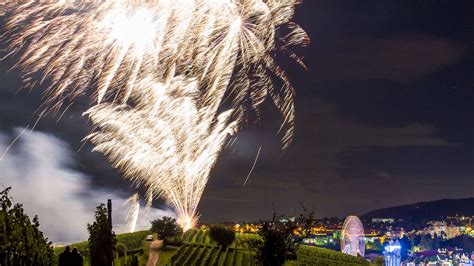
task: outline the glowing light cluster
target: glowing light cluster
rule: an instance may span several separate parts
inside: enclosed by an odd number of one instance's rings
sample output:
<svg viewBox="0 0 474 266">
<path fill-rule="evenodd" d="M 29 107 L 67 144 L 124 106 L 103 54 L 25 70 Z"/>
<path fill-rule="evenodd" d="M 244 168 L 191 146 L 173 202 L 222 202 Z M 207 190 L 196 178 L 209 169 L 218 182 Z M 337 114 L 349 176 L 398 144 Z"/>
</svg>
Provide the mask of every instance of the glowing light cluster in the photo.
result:
<svg viewBox="0 0 474 266">
<path fill-rule="evenodd" d="M 113 164 L 138 185 L 146 186 L 149 194 L 161 196 L 178 210 L 180 223 L 185 228 L 194 226 L 197 220 L 197 207 L 211 170 L 227 140 L 247 121 L 250 112 L 260 118 L 260 107 L 265 100 L 271 100 L 282 114 L 282 140 L 285 148 L 292 139 L 294 128 L 294 91 L 286 75 L 276 62 L 277 51 L 304 65 L 292 48 L 307 45 L 309 40 L 305 32 L 292 21 L 297 0 L 185 0 L 65 1 L 34 1 L 18 4 L 14 7 L 6 28 L 11 53 L 22 53 L 18 65 L 24 72 L 25 87 L 48 81 L 50 85 L 45 92 L 45 107 L 41 115 L 49 111 L 56 111 L 79 95 L 90 94 L 95 103 L 87 113 L 98 130 L 87 138 L 97 145 L 96 150 L 105 154 Z M 227 110 L 220 110 L 226 100 Z M 34 79 L 39 73 L 43 79 Z"/>
<path fill-rule="evenodd" d="M 363 257 L 365 252 L 365 241 L 363 224 L 357 216 L 348 216 L 345 220 L 342 228 L 341 239 L 341 252 L 354 256 L 358 256 L 359 255 Z"/>
</svg>

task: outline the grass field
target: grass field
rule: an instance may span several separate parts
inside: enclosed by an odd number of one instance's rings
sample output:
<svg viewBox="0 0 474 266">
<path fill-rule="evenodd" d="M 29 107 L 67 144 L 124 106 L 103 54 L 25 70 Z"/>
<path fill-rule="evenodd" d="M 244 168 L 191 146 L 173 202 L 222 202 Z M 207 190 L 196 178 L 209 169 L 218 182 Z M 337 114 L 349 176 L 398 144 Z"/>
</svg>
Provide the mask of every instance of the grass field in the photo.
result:
<svg viewBox="0 0 474 266">
<path fill-rule="evenodd" d="M 236 234 L 236 240 L 228 247 L 224 250 L 211 240 L 206 230 L 188 230 L 183 236 L 183 244 L 169 260 L 168 265 L 216 265 L 220 266 L 229 265 L 236 265 L 240 266 L 255 265 L 250 247 L 247 247 L 246 240 L 250 238 L 257 237 L 256 235 L 240 234 Z"/>
<path fill-rule="evenodd" d="M 371 265 L 370 263 L 362 258 L 352 256 L 340 252 L 322 248 L 303 245 L 300 245 L 297 251 L 297 261 L 287 261 L 284 266 L 291 266 L 314 265 L 337 266 L 346 266 L 367 265 Z"/>
<path fill-rule="evenodd" d="M 224 250 L 211 241 L 207 231 L 201 230 L 189 230 L 183 236 L 183 244 L 169 260 L 168 265 L 174 266 L 175 265 L 230 266 L 238 266 L 257 265 L 250 248 L 247 244 L 247 240 L 259 238 L 257 234 L 236 234 L 236 239 L 229 247 Z M 297 253 L 297 260 L 285 262 L 286 266 L 318 265 L 337 266 L 371 265 L 363 259 L 344 254 L 336 251 L 320 248 L 301 245 Z"/>
<path fill-rule="evenodd" d="M 144 254 L 137 255 L 140 265 L 145 265 L 148 258 L 148 249 L 149 243 L 145 240 L 146 236 L 150 234 L 148 230 L 131 233 L 121 234 L 117 235 L 117 249 L 123 249 L 127 251 L 139 250 L 142 249 Z M 71 249 L 77 248 L 83 256 L 84 260 L 84 265 L 90 265 L 88 246 L 88 241 L 81 241 L 83 242 L 75 243 L 70 245 Z M 126 260 L 131 258 L 122 257 L 115 260 L 114 265 L 126 265 Z M 56 261 L 60 253 L 64 251 L 65 247 L 58 247 L 54 248 L 54 252 Z M 166 250 L 164 257 L 168 256 L 168 258 L 172 255 L 177 248 L 172 250 L 173 249 Z"/>
<path fill-rule="evenodd" d="M 243 266 L 256 265 L 251 249 L 248 245 L 248 240 L 259 238 L 257 234 L 236 234 L 236 239 L 228 248 L 224 249 L 212 241 L 207 230 L 191 229 L 184 233 L 181 247 L 169 245 L 161 250 L 157 266 L 189 265 L 216 266 Z M 297 252 L 297 260 L 285 262 L 285 266 L 318 265 L 339 266 L 372 265 L 363 259 L 344 254 L 343 253 L 322 248 L 313 247 L 302 245 Z M 139 265 L 146 265 L 148 258 L 149 244 L 145 239 L 150 232 L 148 231 L 139 231 L 141 232 L 130 233 L 117 235 L 117 249 L 122 249 L 130 252 L 142 250 L 142 254 L 137 254 Z M 90 265 L 87 246 L 88 242 L 84 241 L 74 244 L 70 244 L 71 248 L 77 247 L 84 256 L 84 265 Z M 114 265 L 125 265 L 133 258 L 130 256 L 123 256 L 115 260 Z M 56 258 L 64 251 L 64 247 L 54 248 Z"/>
</svg>

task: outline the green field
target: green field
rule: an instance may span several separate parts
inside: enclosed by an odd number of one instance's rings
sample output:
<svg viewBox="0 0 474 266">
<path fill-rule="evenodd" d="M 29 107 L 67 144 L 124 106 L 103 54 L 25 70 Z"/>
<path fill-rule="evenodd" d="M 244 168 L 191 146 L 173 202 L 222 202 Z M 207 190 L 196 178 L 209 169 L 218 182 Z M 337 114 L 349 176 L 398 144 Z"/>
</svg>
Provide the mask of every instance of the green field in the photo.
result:
<svg viewBox="0 0 474 266">
<path fill-rule="evenodd" d="M 140 231 L 138 232 L 122 234 L 117 235 L 117 249 L 129 252 L 137 251 L 138 252 L 142 251 L 142 254 L 137 254 L 140 265 L 145 265 L 148 258 L 148 242 L 144 239 L 151 233 L 148 231 Z M 75 243 L 70 245 L 71 249 L 76 247 L 84 257 L 84 265 L 90 265 L 89 258 L 88 245 L 88 241 L 81 241 L 83 242 Z M 127 260 L 131 260 L 131 256 L 121 256 L 115 260 L 114 265 L 125 265 Z M 177 248 L 173 249 L 171 248 L 163 251 L 163 258 L 172 256 L 169 253 L 173 254 Z M 60 253 L 64 251 L 65 247 L 58 247 L 54 248 L 54 252 L 56 261 Z"/>
<path fill-rule="evenodd" d="M 209 236 L 207 231 L 201 230 L 188 230 L 183 236 L 183 244 L 169 260 L 168 265 L 220 265 L 237 265 L 241 266 L 246 265 L 255 265 L 250 247 L 247 246 L 246 239 L 256 237 L 256 235 L 240 234 L 236 234 L 236 240 L 228 247 L 225 250 L 213 243 Z"/>
<path fill-rule="evenodd" d="M 371 265 L 370 263 L 362 258 L 360 258 L 345 254 L 340 252 L 322 248 L 302 245 L 297 250 L 297 261 L 288 261 L 284 264 L 287 266 L 314 265 L 337 266 L 346 266 L 367 265 Z"/>
<path fill-rule="evenodd" d="M 208 231 L 204 230 L 191 229 L 184 233 L 182 239 L 182 245 L 178 246 L 167 245 L 160 253 L 157 265 L 161 266 L 188 265 L 196 265 L 227 266 L 236 265 L 241 266 L 256 265 L 252 250 L 247 244 L 249 239 L 260 238 L 255 234 L 236 234 L 236 239 L 228 248 L 223 249 L 213 242 L 209 236 Z M 287 266 L 318 265 L 335 266 L 372 265 L 363 259 L 344 254 L 339 252 L 326 249 L 301 245 L 297 252 L 297 260 L 288 261 L 284 264 Z M 117 254 L 126 252 L 130 254 L 125 257 L 123 253 L 115 260 L 114 265 L 125 265 L 132 260 L 130 253 L 135 253 L 138 259 L 140 265 L 146 265 L 148 258 L 149 244 L 145 239 L 150 232 L 148 231 L 139 231 L 141 232 L 130 233 L 117 235 Z M 77 247 L 84 256 L 84 265 L 89 265 L 87 245 L 87 241 L 83 241 L 75 244 L 70 244 L 71 248 Z M 64 247 L 54 248 L 56 258 L 64 251 Z"/>
<path fill-rule="evenodd" d="M 252 252 L 246 243 L 248 239 L 260 238 L 255 234 L 237 234 L 236 239 L 228 248 L 224 250 L 211 241 L 206 231 L 200 230 L 189 230 L 183 236 L 183 244 L 170 259 L 167 265 L 212 265 L 210 266 L 257 265 L 253 257 Z M 303 245 L 301 245 L 297 252 L 297 260 L 291 261 L 287 261 L 284 265 L 316 265 L 339 266 L 372 265 L 362 258 L 352 256 L 336 251 Z"/>
</svg>

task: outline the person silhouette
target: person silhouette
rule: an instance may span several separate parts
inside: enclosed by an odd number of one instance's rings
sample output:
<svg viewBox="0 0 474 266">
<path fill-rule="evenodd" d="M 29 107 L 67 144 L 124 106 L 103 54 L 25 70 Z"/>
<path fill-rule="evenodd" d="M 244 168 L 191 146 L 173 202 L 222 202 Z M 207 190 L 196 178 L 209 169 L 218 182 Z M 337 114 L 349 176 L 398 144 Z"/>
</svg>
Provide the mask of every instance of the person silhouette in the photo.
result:
<svg viewBox="0 0 474 266">
<path fill-rule="evenodd" d="M 82 266 L 83 264 L 83 259 L 79 252 L 77 248 L 74 248 L 72 251 L 71 261 L 70 265 L 73 266 Z"/>
<path fill-rule="evenodd" d="M 58 264 L 58 266 L 66 266 L 70 265 L 72 255 L 70 250 L 70 246 L 66 246 L 64 251 L 60 254 Z"/>
</svg>

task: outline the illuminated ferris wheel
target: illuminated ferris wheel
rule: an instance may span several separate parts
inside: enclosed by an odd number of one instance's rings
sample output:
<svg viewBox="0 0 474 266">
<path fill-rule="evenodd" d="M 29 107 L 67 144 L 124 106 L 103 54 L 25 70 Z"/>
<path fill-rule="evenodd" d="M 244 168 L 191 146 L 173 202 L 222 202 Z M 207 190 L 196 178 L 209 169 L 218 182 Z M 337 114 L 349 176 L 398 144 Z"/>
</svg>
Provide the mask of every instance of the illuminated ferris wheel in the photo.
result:
<svg viewBox="0 0 474 266">
<path fill-rule="evenodd" d="M 359 255 L 363 257 L 365 252 L 365 244 L 364 231 L 363 224 L 357 216 L 348 216 L 345 220 L 342 228 L 341 237 L 341 251 L 346 254 L 354 256 L 358 256 Z"/>
</svg>

